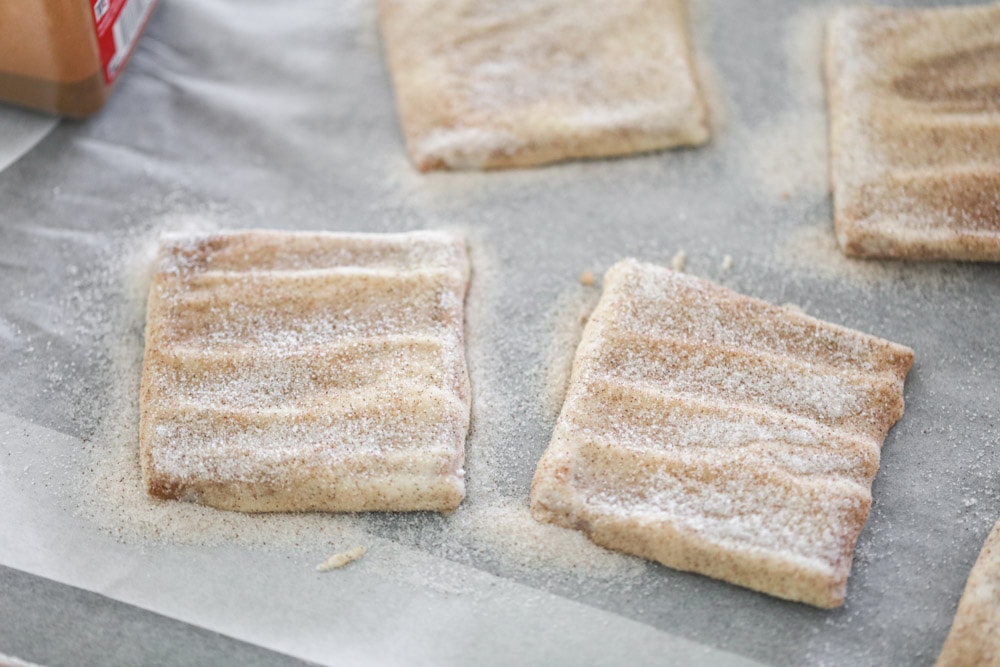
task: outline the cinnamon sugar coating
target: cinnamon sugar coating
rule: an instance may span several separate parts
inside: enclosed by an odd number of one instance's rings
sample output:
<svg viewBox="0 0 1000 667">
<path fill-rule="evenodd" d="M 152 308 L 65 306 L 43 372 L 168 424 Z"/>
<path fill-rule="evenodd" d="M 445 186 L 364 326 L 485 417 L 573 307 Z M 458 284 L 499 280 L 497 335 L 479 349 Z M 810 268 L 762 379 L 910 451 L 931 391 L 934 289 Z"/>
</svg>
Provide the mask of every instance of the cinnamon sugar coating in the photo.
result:
<svg viewBox="0 0 1000 667">
<path fill-rule="evenodd" d="M 923 9 L 854 8 L 838 10 L 828 24 L 827 77 L 831 124 L 832 172 L 836 233 L 841 246 L 848 255 L 919 260 L 946 259 L 1000 261 L 1000 5 Z"/>
<path fill-rule="evenodd" d="M 914 358 L 910 349 L 737 294 L 709 282 L 656 266 L 625 259 L 606 272 L 602 297 L 587 325 L 575 359 L 570 386 L 551 441 L 536 470 L 530 503 L 535 518 L 583 530 L 598 544 L 786 598 L 828 608 L 842 604 L 856 540 L 867 518 L 881 445 L 888 430 L 903 414 L 902 384 Z"/>
<path fill-rule="evenodd" d="M 140 446 L 143 477 L 152 496 L 198 502 L 224 509 L 250 511 L 453 510 L 464 497 L 464 448 L 469 422 L 470 396 L 463 341 L 463 308 L 470 270 L 462 240 L 433 231 L 390 235 L 251 231 L 164 239 L 149 297 L 141 402 Z"/>
<path fill-rule="evenodd" d="M 696 83 L 691 62 L 684 0 L 577 0 L 568 3 L 551 0 L 379 0 L 382 35 L 410 159 L 420 170 L 519 167 L 582 157 L 612 156 L 706 142 L 709 136 L 704 101 Z"/>
</svg>

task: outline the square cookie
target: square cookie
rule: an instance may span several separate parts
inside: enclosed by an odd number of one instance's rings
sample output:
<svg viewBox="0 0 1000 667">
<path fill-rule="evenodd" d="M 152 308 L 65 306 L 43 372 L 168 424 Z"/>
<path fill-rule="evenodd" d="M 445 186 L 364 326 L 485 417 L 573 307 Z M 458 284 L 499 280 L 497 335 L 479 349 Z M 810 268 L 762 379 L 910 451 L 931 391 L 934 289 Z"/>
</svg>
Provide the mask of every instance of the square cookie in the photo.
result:
<svg viewBox="0 0 1000 667">
<path fill-rule="evenodd" d="M 1000 4 L 930 9 L 853 8 L 836 11 L 827 27 L 827 78 L 830 115 L 835 227 L 840 244 L 847 255 L 918 260 L 950 259 L 1000 262 Z"/>
<path fill-rule="evenodd" d="M 575 158 L 619 155 L 706 142 L 709 136 L 704 102 L 695 80 L 686 30 L 686 16 L 684 0 L 576 0 L 570 3 L 553 0 L 379 0 L 381 27 L 407 148 L 413 163 L 422 171 L 442 169 L 521 167 Z"/>
<path fill-rule="evenodd" d="M 568 392 L 549 446 L 539 464 L 532 485 L 531 510 L 537 519 L 583 530 L 597 544 L 785 598 L 828 608 L 842 604 L 856 540 L 867 518 L 883 438 L 903 412 L 903 383 L 914 356 L 910 349 L 738 294 L 707 281 L 648 264 L 625 259 L 607 271 L 600 301 L 589 319 L 576 354 Z"/>
<path fill-rule="evenodd" d="M 469 268 L 463 240 L 442 233 L 374 234 L 246 232 L 170 237 L 162 241 L 149 298 L 141 398 L 140 449 L 143 478 L 151 495 L 203 503 L 223 509 L 253 512 L 272 511 L 453 510 L 464 497 L 463 461 L 470 414 L 470 395 L 463 343 L 463 315 Z"/>
</svg>

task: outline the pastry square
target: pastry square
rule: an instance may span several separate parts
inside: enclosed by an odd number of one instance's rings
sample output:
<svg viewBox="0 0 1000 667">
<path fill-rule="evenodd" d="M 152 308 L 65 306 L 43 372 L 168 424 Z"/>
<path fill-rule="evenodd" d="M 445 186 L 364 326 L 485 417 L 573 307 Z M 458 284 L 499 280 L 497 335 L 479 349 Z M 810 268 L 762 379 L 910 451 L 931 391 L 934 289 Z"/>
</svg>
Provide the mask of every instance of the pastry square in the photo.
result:
<svg viewBox="0 0 1000 667">
<path fill-rule="evenodd" d="M 463 462 L 470 415 L 470 392 L 464 352 L 464 299 L 470 274 L 464 241 L 444 233 L 372 234 L 298 233 L 246 231 L 196 236 L 168 237 L 162 243 L 149 297 L 141 397 L 140 450 L 143 477 L 151 496 L 197 502 L 223 509 L 253 512 L 275 511 L 454 510 L 464 497 Z"/>
<path fill-rule="evenodd" d="M 903 383 L 914 356 L 910 349 L 732 292 L 710 282 L 656 266 L 625 259 L 607 271 L 600 301 L 589 319 L 576 354 L 568 392 L 549 446 L 539 464 L 532 485 L 531 508 L 536 519 L 583 530 L 597 544 L 792 600 L 829 608 L 842 604 L 856 540 L 867 518 L 882 443 L 888 430 L 903 414 Z"/>
<path fill-rule="evenodd" d="M 928 9 L 849 8 L 835 12 L 827 27 L 827 78 L 830 112 L 835 228 L 841 246 L 847 255 L 918 260 L 949 259 L 1000 262 L 1000 4 Z"/>
<path fill-rule="evenodd" d="M 568 3 L 555 0 L 379 0 L 382 34 L 408 151 L 414 164 L 422 171 L 441 169 L 525 167 L 574 158 L 610 156 L 702 143 L 709 138 L 704 101 L 695 80 L 686 30 L 686 8 L 683 0 L 576 0 Z"/>
<path fill-rule="evenodd" d="M 950 631 L 935 667 L 1000 666 L 1000 523 L 997 523 L 988 537 L 977 560 L 970 573 Z"/>
</svg>

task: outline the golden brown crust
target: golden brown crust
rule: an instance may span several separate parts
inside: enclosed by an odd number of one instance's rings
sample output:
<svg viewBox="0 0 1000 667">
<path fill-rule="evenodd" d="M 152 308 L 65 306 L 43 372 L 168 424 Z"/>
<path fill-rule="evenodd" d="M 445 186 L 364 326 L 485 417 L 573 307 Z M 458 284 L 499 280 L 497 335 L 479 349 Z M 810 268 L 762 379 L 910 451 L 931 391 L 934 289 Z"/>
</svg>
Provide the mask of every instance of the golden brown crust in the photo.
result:
<svg viewBox="0 0 1000 667">
<path fill-rule="evenodd" d="M 470 394 L 463 347 L 463 305 L 469 271 L 463 242 L 449 235 L 429 232 L 396 235 L 304 234 L 253 231 L 170 239 L 163 243 L 149 297 L 141 399 L 140 452 L 143 476 L 151 496 L 196 501 L 224 509 L 250 511 L 452 510 L 462 501 L 464 446 L 469 420 Z"/>
<path fill-rule="evenodd" d="M 549 446 L 538 466 L 532 486 L 531 507 L 535 518 L 583 530 L 599 544 L 782 597 L 828 608 L 842 604 L 856 539 L 867 519 L 882 440 L 903 412 L 902 386 L 914 356 L 907 348 L 737 294 L 719 286 L 669 270 L 626 260 L 608 270 L 600 303 L 590 317 L 578 350 L 567 395 Z"/>
<path fill-rule="evenodd" d="M 991 532 L 970 574 L 956 613 L 951 630 L 936 664 L 939 667 L 1000 667 L 1000 522 Z"/>
<path fill-rule="evenodd" d="M 379 0 L 380 22 L 408 151 L 419 170 L 522 167 L 581 157 L 604 157 L 702 143 L 708 139 L 705 105 L 694 78 L 689 51 L 683 0 L 626 0 L 614 3 L 592 0 L 563 3 L 552 0 L 497 2 L 486 0 Z"/>
<path fill-rule="evenodd" d="M 842 248 L 848 255 L 922 260 L 947 259 L 1000 262 L 1000 30 L 1000 5 L 915 10 L 859 8 L 839 10 L 828 24 L 827 77 L 831 124 L 831 174 L 833 182 L 835 226 Z"/>
</svg>

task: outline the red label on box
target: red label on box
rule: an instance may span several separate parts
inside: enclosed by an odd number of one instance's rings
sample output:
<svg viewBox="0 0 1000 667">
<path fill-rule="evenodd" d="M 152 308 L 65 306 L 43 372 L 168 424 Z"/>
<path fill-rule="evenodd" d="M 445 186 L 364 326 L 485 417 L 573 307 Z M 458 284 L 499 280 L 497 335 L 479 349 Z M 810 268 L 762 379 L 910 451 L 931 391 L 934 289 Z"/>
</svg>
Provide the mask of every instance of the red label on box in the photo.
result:
<svg viewBox="0 0 1000 667">
<path fill-rule="evenodd" d="M 149 17 L 156 0 L 90 0 L 95 30 L 105 81 L 109 84 L 114 81 L 130 54 Z"/>
</svg>

